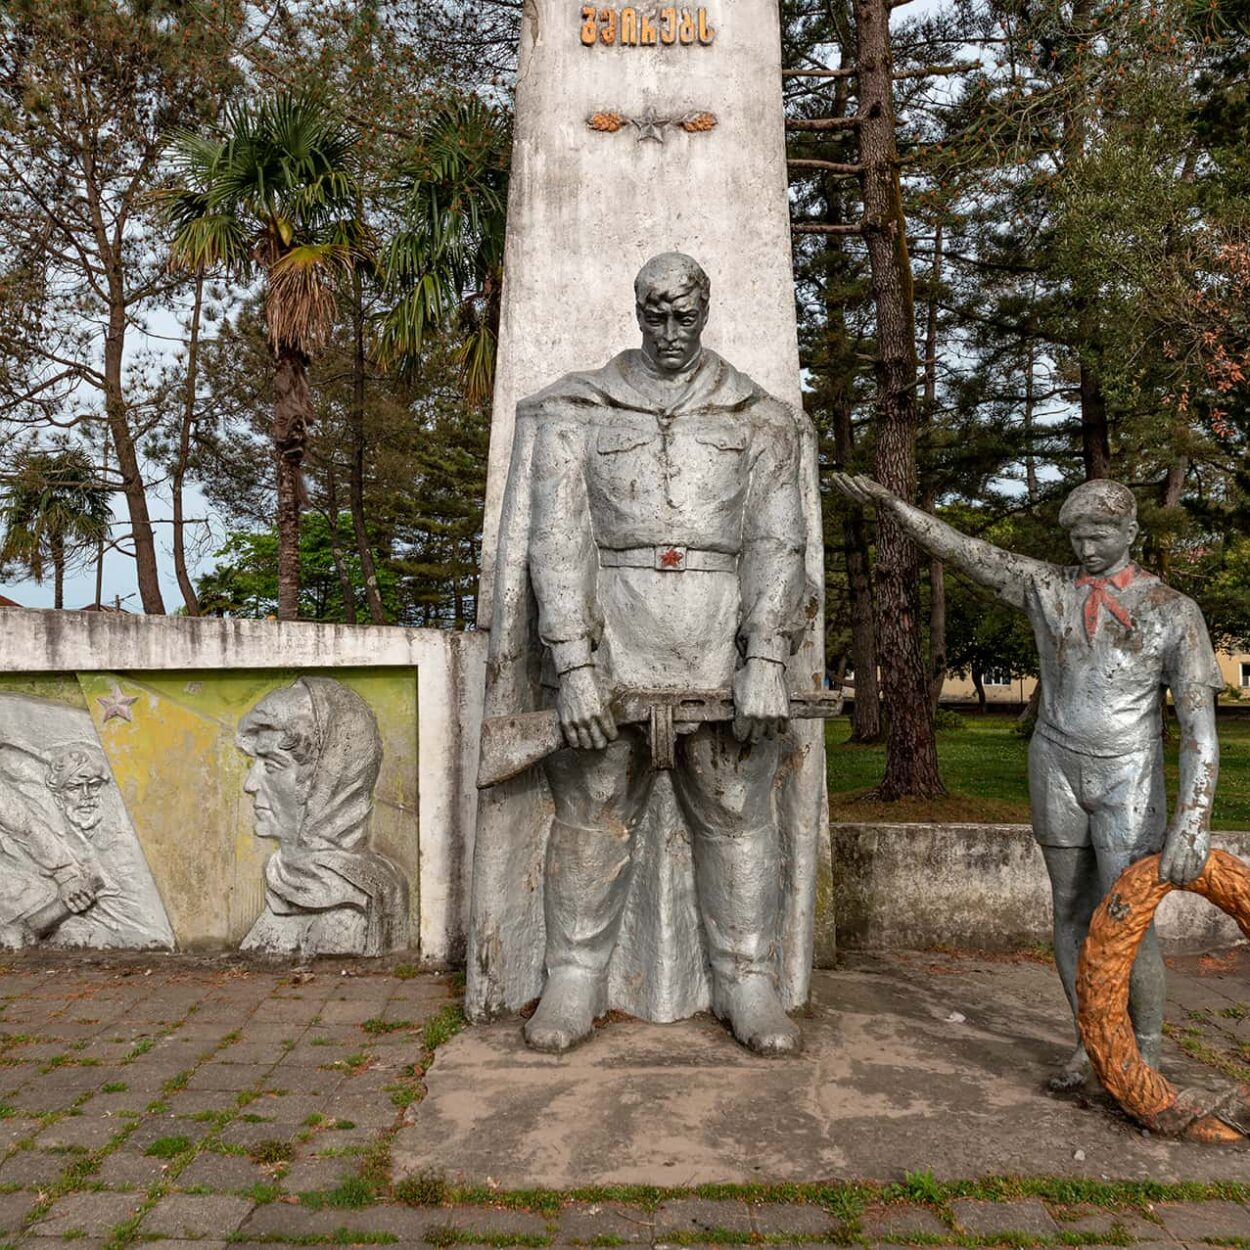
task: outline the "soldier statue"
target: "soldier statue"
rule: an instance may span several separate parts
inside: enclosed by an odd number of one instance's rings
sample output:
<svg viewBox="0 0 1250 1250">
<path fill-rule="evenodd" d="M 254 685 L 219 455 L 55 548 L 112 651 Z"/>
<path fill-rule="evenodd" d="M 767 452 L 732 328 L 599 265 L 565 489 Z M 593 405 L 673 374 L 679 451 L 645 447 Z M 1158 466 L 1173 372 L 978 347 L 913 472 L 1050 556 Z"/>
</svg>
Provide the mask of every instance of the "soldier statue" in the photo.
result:
<svg viewBox="0 0 1250 1250">
<path fill-rule="evenodd" d="M 526 452 L 514 454 L 504 526 L 519 533 L 535 610 L 533 650 L 541 655 L 541 705 L 556 708 L 566 744 L 542 763 L 554 813 L 546 843 L 542 889 L 544 987 L 524 1033 L 531 1048 L 560 1053 L 584 1040 L 609 1004 L 608 976 L 631 886 L 640 818 L 657 785 L 655 726 L 615 723 L 611 701 L 620 691 L 732 691 L 731 720 L 673 725 L 671 786 L 688 838 L 703 950 L 659 951 L 645 977 L 682 979 L 706 959 L 711 1006 L 745 1046 L 765 1055 L 797 1051 L 802 1043 L 778 981 L 787 877 L 793 856 L 778 822 L 779 769 L 794 747 L 786 666 L 813 619 L 805 556 L 812 528 L 801 489 L 802 419 L 701 343 L 710 301 L 710 279 L 690 256 L 668 252 L 645 263 L 633 287 L 642 342 L 594 372 L 569 374 L 518 406 L 518 435 L 533 439 Z M 484 961 L 506 958 L 508 922 L 486 933 L 482 914 L 498 901 L 485 897 L 488 814 L 480 819 L 470 991 Z M 516 614 L 521 600 L 501 572 L 495 612 Z M 505 657 L 509 649 L 499 624 L 491 647 Z M 812 893 L 811 872 L 793 892 Z M 527 525 L 507 519 L 527 506 Z M 803 836 L 814 836 L 818 821 L 814 813 Z M 810 967 L 810 907 L 805 952 Z"/>
<path fill-rule="evenodd" d="M 834 474 L 833 482 L 849 499 L 886 509 L 917 544 L 1028 614 L 1035 636 L 1040 662 L 1040 704 L 1028 757 L 1032 825 L 1047 866 L 1053 891 L 1055 960 L 1075 1016 L 1075 969 L 1094 909 L 1127 866 L 1161 850 L 1160 877 L 1182 885 L 1199 875 L 1210 850 L 1209 822 L 1219 766 L 1213 695 L 1225 685 L 1198 605 L 1134 563 L 1130 553 L 1138 531 L 1135 496 L 1124 486 L 1107 480 L 1088 481 L 1071 492 L 1058 515 L 1079 563 L 1067 568 L 1012 553 L 966 535 L 898 498 L 872 478 Z M 1153 925 L 1141 947 L 1130 981 L 1130 1012 L 1139 1048 L 1147 1064 L 1158 1066 L 1164 1006 L 1164 970 Z M 1175 812 L 1167 819 L 1161 740 L 1162 688 L 1169 687 L 1180 724 L 1180 787 Z M 1078 1032 L 1076 1049 L 1050 1083 L 1053 1089 L 1076 1089 L 1089 1075 L 1089 1063 Z"/>
</svg>

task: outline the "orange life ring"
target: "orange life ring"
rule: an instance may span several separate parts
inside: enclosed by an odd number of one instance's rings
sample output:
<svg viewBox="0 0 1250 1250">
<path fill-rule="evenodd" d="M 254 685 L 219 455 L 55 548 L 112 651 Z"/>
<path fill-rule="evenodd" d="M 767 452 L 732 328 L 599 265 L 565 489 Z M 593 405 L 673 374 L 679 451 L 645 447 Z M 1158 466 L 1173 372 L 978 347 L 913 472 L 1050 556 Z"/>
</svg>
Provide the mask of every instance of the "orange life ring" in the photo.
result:
<svg viewBox="0 0 1250 1250">
<path fill-rule="evenodd" d="M 1078 1024 L 1090 1060 L 1103 1085 L 1136 1120 L 1156 1134 L 1209 1142 L 1238 1142 L 1248 1135 L 1238 1126 L 1250 1124 L 1250 1084 L 1233 1088 L 1213 1106 L 1175 1087 L 1142 1060 L 1128 1015 L 1129 975 L 1139 947 L 1161 900 L 1178 887 L 1202 895 L 1233 917 L 1244 934 L 1250 939 L 1250 866 L 1224 851 L 1212 850 L 1200 876 L 1182 887 L 1158 879 L 1159 854 L 1150 855 L 1128 867 L 1096 909 L 1080 957 L 1077 974 Z"/>
</svg>

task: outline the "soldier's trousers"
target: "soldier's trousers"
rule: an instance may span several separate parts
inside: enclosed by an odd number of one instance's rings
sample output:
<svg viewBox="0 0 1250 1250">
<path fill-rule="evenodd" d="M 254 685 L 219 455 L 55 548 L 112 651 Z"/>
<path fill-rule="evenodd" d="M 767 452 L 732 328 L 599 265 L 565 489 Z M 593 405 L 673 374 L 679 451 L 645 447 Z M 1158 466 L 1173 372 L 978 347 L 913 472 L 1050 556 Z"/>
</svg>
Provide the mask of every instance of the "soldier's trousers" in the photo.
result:
<svg viewBox="0 0 1250 1250">
<path fill-rule="evenodd" d="M 672 783 L 691 833 L 696 889 L 715 983 L 733 982 L 751 974 L 775 980 L 781 886 L 780 848 L 771 795 L 780 757 L 780 741 L 768 738 L 752 746 L 738 743 L 729 724 L 706 726 L 678 738 Z M 615 944 L 629 883 L 635 830 L 655 781 L 646 734 L 635 726 L 622 726 L 619 738 L 602 751 L 565 749 L 548 758 L 545 767 L 556 809 L 549 841 L 545 877 L 545 908 L 548 972 L 573 967 L 597 974 L 605 972 Z"/>
</svg>

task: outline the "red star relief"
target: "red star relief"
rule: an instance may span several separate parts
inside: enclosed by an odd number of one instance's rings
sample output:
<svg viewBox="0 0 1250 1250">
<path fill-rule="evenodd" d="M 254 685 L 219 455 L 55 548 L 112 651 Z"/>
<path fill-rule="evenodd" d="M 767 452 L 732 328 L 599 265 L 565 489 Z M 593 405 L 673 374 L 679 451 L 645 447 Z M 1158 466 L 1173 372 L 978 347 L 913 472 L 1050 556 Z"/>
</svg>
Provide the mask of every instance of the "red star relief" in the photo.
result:
<svg viewBox="0 0 1250 1250">
<path fill-rule="evenodd" d="M 681 551 L 671 548 L 661 553 L 660 558 L 660 562 L 661 568 L 668 569 L 678 568 L 681 565 L 683 557 Z"/>
</svg>

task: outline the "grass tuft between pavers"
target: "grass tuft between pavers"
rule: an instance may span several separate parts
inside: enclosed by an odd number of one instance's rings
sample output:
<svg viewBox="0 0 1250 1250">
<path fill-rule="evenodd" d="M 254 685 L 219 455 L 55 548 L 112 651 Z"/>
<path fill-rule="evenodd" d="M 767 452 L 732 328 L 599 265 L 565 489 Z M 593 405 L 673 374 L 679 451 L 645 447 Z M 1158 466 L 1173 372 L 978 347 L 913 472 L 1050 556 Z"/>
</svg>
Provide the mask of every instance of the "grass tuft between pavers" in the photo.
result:
<svg viewBox="0 0 1250 1250">
<path fill-rule="evenodd" d="M 447 1247 L 461 1245 L 473 1245 L 497 1247 L 545 1247 L 552 1244 L 553 1239 L 550 1235 L 501 1232 L 480 1232 L 441 1224 L 431 1226 L 424 1235 L 425 1244 L 437 1247 Z"/>
</svg>

